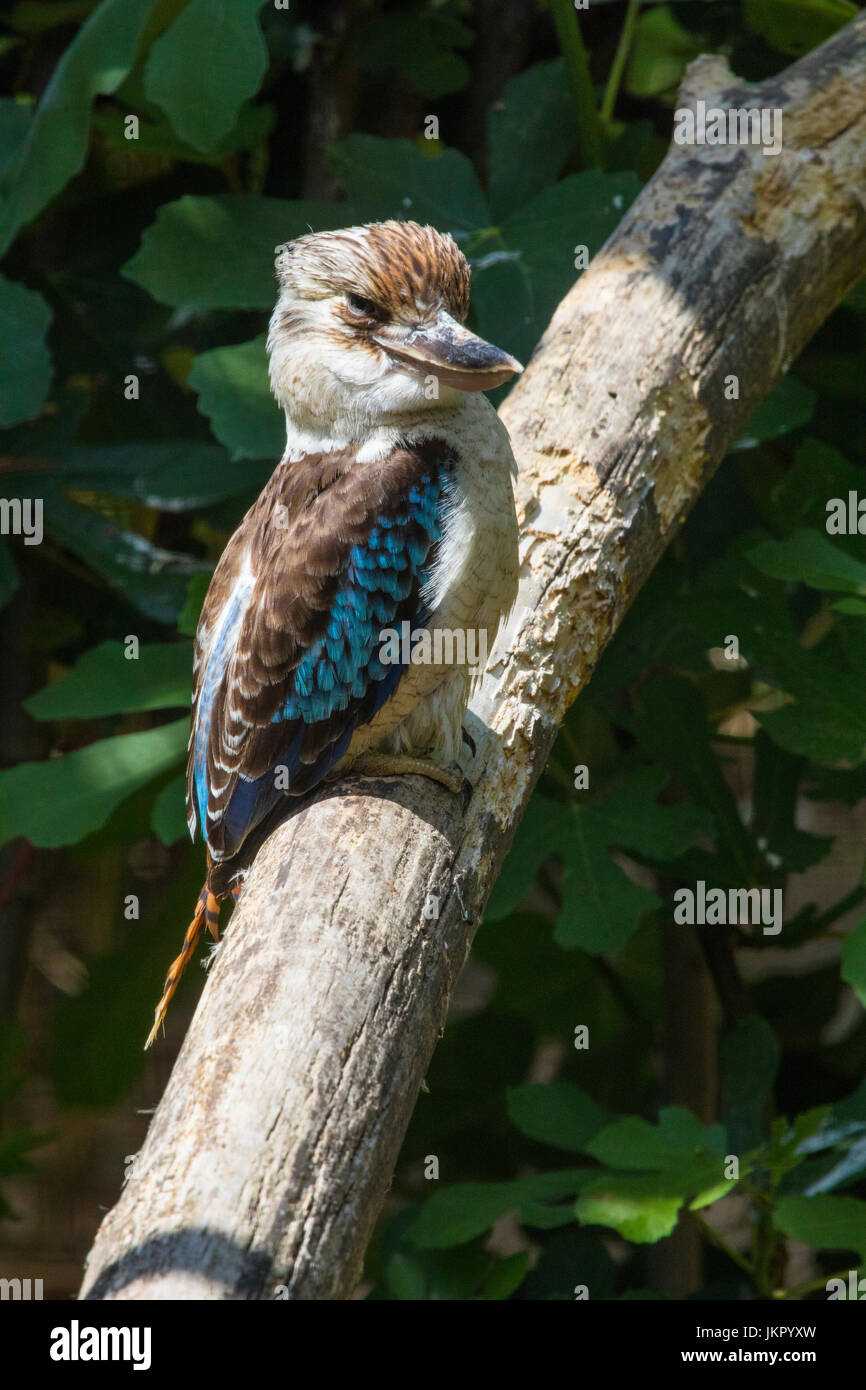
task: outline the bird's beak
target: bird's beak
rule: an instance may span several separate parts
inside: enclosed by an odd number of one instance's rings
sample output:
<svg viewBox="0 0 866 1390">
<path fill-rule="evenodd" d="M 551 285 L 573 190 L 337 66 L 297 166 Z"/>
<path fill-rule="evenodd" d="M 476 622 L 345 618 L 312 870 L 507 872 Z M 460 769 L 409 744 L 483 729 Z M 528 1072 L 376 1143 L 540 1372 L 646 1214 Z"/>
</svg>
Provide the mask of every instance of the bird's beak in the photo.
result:
<svg viewBox="0 0 866 1390">
<path fill-rule="evenodd" d="M 399 363 L 423 374 L 432 374 L 443 384 L 465 391 L 485 391 L 498 386 L 523 369 L 522 365 L 511 355 L 472 333 L 443 309 L 433 323 L 408 330 L 394 326 L 380 329 L 374 336 L 374 341 Z"/>
</svg>

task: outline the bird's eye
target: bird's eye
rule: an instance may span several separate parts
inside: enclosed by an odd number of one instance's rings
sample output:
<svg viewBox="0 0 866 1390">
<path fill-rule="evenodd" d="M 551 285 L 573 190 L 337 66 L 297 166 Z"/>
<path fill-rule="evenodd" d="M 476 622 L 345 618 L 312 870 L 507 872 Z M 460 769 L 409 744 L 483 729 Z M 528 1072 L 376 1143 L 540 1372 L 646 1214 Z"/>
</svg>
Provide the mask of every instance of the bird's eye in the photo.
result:
<svg viewBox="0 0 866 1390">
<path fill-rule="evenodd" d="M 354 294 L 347 294 L 347 304 L 350 311 L 357 316 L 371 319 L 377 322 L 385 322 L 388 317 L 387 312 L 370 299 Z"/>
</svg>

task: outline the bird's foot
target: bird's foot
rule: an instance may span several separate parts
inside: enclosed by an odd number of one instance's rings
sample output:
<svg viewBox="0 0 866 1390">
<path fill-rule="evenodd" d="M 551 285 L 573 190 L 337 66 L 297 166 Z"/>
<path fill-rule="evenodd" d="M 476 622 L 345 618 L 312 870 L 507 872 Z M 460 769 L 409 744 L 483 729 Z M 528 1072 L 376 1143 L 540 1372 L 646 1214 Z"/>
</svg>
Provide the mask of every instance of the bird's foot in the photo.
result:
<svg viewBox="0 0 866 1390">
<path fill-rule="evenodd" d="M 475 742 L 464 726 L 461 726 L 461 737 L 463 742 L 468 746 L 473 760 L 476 756 L 477 750 Z"/>
<path fill-rule="evenodd" d="M 436 781 L 456 795 L 465 796 L 465 787 L 469 785 L 459 766 L 455 764 L 447 768 L 429 759 L 402 754 L 369 753 L 361 756 L 352 763 L 351 772 L 373 777 L 409 775 L 421 775 Z"/>
</svg>

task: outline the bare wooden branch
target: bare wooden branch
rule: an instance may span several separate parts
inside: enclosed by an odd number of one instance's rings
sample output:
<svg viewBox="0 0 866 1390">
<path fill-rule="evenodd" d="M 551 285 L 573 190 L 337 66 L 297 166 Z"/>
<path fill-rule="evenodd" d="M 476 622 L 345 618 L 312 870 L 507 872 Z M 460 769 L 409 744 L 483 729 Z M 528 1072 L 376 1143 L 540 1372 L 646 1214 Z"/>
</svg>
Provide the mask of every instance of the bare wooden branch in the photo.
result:
<svg viewBox="0 0 866 1390">
<path fill-rule="evenodd" d="M 747 418 L 866 267 L 866 14 L 782 76 L 756 87 L 735 83 L 721 59 L 701 58 L 690 69 L 680 104 L 782 109 L 783 151 L 777 158 L 751 146 L 676 147 L 558 310 L 527 371 L 502 409 L 521 468 L 522 603 L 472 708 L 475 793 L 465 816 L 450 794 L 424 779 L 349 780 L 329 789 L 274 831 L 260 852 L 148 1136 L 136 1173 L 97 1235 L 82 1293 L 89 1298 L 269 1299 L 281 1283 L 295 1299 L 347 1297 L 357 1280 L 367 1242 L 390 1182 L 403 1136 L 484 903 L 561 721 L 635 594 Z M 728 377 L 739 379 L 738 400 L 724 389 Z M 550 246 L 550 256 L 573 255 L 572 247 Z"/>
</svg>

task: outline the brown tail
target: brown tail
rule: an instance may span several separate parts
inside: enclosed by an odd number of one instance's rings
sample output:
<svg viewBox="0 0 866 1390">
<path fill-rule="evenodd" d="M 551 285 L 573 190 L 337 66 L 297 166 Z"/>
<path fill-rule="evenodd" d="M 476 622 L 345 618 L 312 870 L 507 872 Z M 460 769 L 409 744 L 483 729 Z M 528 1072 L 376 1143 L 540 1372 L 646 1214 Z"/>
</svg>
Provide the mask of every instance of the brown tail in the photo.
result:
<svg viewBox="0 0 866 1390">
<path fill-rule="evenodd" d="M 194 954 L 205 927 L 209 930 L 214 940 L 219 941 L 219 929 L 220 900 L 207 888 L 207 882 L 200 893 L 194 915 L 187 929 L 182 950 L 169 969 L 161 999 L 155 1011 L 154 1023 L 145 1044 L 145 1051 L 153 1044 L 164 1021 L 170 1003 L 185 967 Z"/>
</svg>

